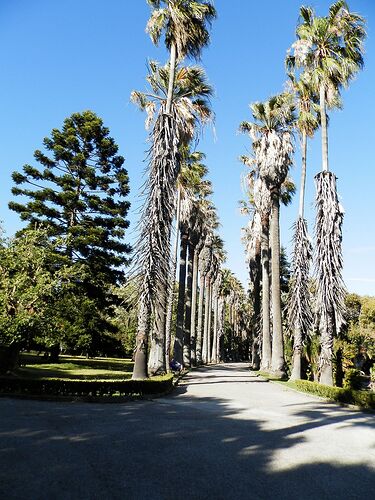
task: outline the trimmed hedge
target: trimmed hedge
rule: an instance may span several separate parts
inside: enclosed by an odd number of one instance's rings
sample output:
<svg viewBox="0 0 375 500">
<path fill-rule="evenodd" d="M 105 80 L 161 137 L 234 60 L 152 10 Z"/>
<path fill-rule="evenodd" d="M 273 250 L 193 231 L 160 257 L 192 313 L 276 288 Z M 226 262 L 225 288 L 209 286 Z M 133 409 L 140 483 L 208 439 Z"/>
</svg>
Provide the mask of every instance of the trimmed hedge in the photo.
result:
<svg viewBox="0 0 375 500">
<path fill-rule="evenodd" d="M 173 386 L 173 375 L 171 374 L 162 378 L 141 380 L 77 380 L 54 378 L 33 379 L 10 377 L 0 377 L 0 393 L 9 395 L 14 394 L 21 395 L 44 396 L 85 397 L 109 397 L 114 395 L 125 396 L 139 396 L 154 395 L 169 392 Z"/>
<path fill-rule="evenodd" d="M 301 391 L 317 395 L 337 402 L 355 405 L 365 408 L 375 409 L 375 393 L 366 391 L 357 391 L 352 389 L 335 387 L 324 385 L 314 382 L 303 380 L 295 380 L 294 383 L 297 389 L 301 390 Z"/>
</svg>

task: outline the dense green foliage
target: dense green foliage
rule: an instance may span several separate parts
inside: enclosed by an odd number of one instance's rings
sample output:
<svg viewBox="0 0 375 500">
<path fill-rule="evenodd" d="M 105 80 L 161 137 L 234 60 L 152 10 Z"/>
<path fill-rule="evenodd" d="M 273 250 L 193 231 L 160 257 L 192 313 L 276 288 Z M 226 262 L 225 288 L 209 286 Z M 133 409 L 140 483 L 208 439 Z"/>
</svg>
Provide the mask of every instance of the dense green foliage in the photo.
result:
<svg viewBox="0 0 375 500">
<path fill-rule="evenodd" d="M 35 159 L 40 165 L 40 169 L 26 164 L 23 168 L 23 173 L 13 172 L 13 179 L 16 185 L 12 190 L 13 195 L 26 197 L 30 200 L 26 203 L 10 202 L 9 207 L 20 214 L 21 219 L 28 222 L 28 227 L 33 228 L 40 225 L 46 228 L 50 237 L 67 237 L 66 246 L 61 250 L 74 262 L 84 263 L 91 274 L 88 289 L 94 285 L 96 293 L 102 283 L 115 284 L 124 278 L 124 270 L 120 267 L 127 264 L 127 258 L 130 248 L 123 240 L 128 223 L 126 217 L 130 203 L 124 199 L 129 192 L 127 171 L 123 168 L 124 158 L 118 155 L 118 147 L 109 135 L 109 130 L 103 126 L 102 120 L 89 110 L 82 113 L 76 113 L 65 120 L 62 130 L 52 129 L 51 138 L 44 138 L 44 148 L 52 155 L 48 156 L 38 149 L 34 154 Z"/>
<path fill-rule="evenodd" d="M 78 380 L 46 378 L 40 379 L 36 379 L 9 377 L 0 377 L 0 393 L 5 394 L 13 394 L 43 396 L 87 397 L 108 397 L 116 395 L 121 396 L 155 395 L 169 392 L 173 386 L 173 375 L 170 374 L 163 377 L 158 377 L 141 381 L 137 380 Z"/>
<path fill-rule="evenodd" d="M 365 408 L 370 408 L 375 409 L 375 394 L 372 392 L 358 391 L 350 389 L 327 386 L 316 382 L 312 382 L 304 380 L 296 380 L 294 383 L 297 389 L 325 398 L 342 403 L 353 404 Z"/>
<path fill-rule="evenodd" d="M 124 282 L 130 247 L 124 240 L 129 222 L 125 219 L 130 205 L 126 198 L 129 191 L 127 173 L 123 166 L 124 158 L 118 155 L 118 147 L 99 117 L 90 111 L 74 114 L 65 120 L 61 130 L 53 129 L 50 138 L 44 138 L 45 153 L 39 150 L 33 154 L 40 167 L 25 165 L 22 172 L 13 172 L 13 179 L 16 185 L 12 190 L 14 195 L 23 197 L 21 203 L 12 201 L 9 205 L 28 224 L 12 242 L 2 245 L 2 266 L 5 270 L 1 279 L 0 292 L 2 299 L 0 344 L 17 344 L 21 347 L 39 345 L 47 348 L 57 344 L 64 351 L 96 355 L 102 353 L 113 355 L 123 353 L 120 340 L 116 338 L 117 326 L 112 319 L 115 315 L 114 307 L 120 307 L 121 301 L 116 289 Z"/>
<path fill-rule="evenodd" d="M 56 317 L 56 306 L 71 291 L 73 280 L 77 279 L 80 270 L 78 267 L 72 268 L 69 264 L 61 260 L 56 252 L 60 241 L 50 242 L 45 230 L 26 230 L 18 237 L 2 243 L 0 251 L 0 344 L 16 344 L 25 345 L 30 342 L 33 337 L 37 336 L 47 344 L 55 342 L 54 335 L 58 336 L 59 324 L 55 324 L 52 332 L 50 320 L 52 316 Z"/>
</svg>

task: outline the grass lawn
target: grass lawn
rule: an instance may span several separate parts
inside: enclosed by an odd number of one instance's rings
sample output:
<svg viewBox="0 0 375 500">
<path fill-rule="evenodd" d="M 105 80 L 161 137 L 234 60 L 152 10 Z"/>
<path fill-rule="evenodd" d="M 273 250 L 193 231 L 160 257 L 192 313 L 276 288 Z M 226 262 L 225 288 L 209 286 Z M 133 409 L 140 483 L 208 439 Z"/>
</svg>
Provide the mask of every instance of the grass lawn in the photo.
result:
<svg viewBox="0 0 375 500">
<path fill-rule="evenodd" d="M 129 359 L 107 358 L 100 358 L 88 359 L 82 356 L 71 356 L 61 355 L 59 363 L 49 363 L 43 362 L 43 358 L 34 354 L 22 353 L 21 358 L 22 365 L 15 373 L 16 376 L 36 379 L 45 378 L 58 378 L 86 380 L 94 380 L 98 379 L 103 380 L 121 380 L 131 378 L 134 363 Z"/>
</svg>

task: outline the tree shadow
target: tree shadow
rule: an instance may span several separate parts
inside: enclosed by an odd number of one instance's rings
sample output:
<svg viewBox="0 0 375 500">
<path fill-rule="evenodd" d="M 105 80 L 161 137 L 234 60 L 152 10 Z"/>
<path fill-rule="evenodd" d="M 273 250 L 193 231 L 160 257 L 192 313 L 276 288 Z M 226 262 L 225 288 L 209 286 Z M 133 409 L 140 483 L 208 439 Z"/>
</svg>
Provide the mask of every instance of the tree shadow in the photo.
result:
<svg viewBox="0 0 375 500">
<path fill-rule="evenodd" d="M 215 397 L 199 397 L 186 394 L 186 387 L 180 386 L 171 396 L 157 400 L 108 405 L 10 400 L 0 399 L 1 426 L 0 431 L 0 499 L 151 499 L 256 499 L 357 499 L 372 498 L 375 478 L 371 430 L 375 430 L 373 416 L 313 400 L 289 406 L 290 420 L 279 419 L 257 412 L 255 407 L 239 408 L 226 399 Z M 362 455 L 357 457 L 358 442 L 366 443 Z M 348 452 L 348 443 L 352 444 L 354 450 Z M 343 431 L 341 426 L 350 427 L 349 432 Z"/>
</svg>

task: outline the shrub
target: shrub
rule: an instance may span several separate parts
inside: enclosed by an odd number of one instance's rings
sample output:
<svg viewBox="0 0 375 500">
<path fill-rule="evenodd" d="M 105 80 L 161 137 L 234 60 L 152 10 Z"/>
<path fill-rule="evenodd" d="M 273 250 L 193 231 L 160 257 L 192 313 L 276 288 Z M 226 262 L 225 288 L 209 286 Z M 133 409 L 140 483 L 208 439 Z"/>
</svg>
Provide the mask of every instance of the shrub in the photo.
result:
<svg viewBox="0 0 375 500">
<path fill-rule="evenodd" d="M 154 379 L 138 380 L 78 380 L 50 378 L 38 379 L 33 379 L 10 377 L 0 377 L 0 393 L 4 394 L 31 395 L 41 396 L 39 395 L 73 397 L 107 397 L 115 395 L 124 396 L 137 396 L 154 395 L 169 392 L 173 386 L 173 375 L 170 374 L 164 377 L 159 377 Z"/>
<path fill-rule="evenodd" d="M 360 370 L 352 368 L 346 369 L 343 385 L 344 388 L 357 390 L 361 389 L 362 385 L 362 381 L 361 374 Z"/>
<path fill-rule="evenodd" d="M 304 380 L 296 380 L 295 383 L 296 388 L 304 392 L 315 394 L 324 398 L 325 398 L 342 403 L 353 404 L 365 408 L 370 408 L 375 409 L 375 393 L 366 391 L 358 391 L 348 388 L 343 388 L 327 386 L 316 382 L 312 382 Z"/>
</svg>

